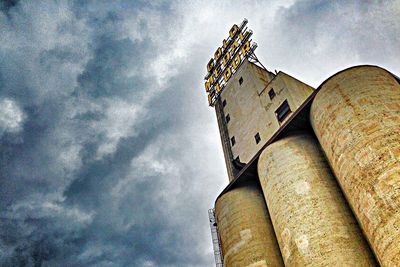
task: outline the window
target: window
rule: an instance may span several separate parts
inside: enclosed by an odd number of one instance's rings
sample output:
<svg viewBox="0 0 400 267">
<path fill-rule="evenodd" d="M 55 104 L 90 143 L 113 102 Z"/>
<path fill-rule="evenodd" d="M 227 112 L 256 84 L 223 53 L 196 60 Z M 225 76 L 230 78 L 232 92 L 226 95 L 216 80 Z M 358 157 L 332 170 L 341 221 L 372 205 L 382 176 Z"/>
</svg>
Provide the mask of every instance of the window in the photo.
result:
<svg viewBox="0 0 400 267">
<path fill-rule="evenodd" d="M 271 89 L 268 93 L 271 100 L 275 97 L 276 94 L 275 93 L 272 87 Z"/>
<path fill-rule="evenodd" d="M 236 142 L 235 139 L 234 135 L 231 139 L 231 145 L 234 146 Z"/>
<path fill-rule="evenodd" d="M 222 103 L 222 107 L 225 107 L 227 103 L 225 99 L 224 99 Z"/>
<path fill-rule="evenodd" d="M 227 113 L 225 120 L 226 118 L 226 123 L 229 123 L 230 119 L 230 115 L 228 114 Z"/>
<path fill-rule="evenodd" d="M 286 99 L 275 112 L 276 115 L 279 122 L 280 123 L 289 115 L 291 111 L 288 103 Z"/>
<path fill-rule="evenodd" d="M 239 84 L 241 85 L 243 82 L 243 78 L 241 76 L 239 79 Z"/>
<path fill-rule="evenodd" d="M 258 133 L 254 136 L 256 143 L 257 145 L 261 140 L 259 133 Z"/>
</svg>

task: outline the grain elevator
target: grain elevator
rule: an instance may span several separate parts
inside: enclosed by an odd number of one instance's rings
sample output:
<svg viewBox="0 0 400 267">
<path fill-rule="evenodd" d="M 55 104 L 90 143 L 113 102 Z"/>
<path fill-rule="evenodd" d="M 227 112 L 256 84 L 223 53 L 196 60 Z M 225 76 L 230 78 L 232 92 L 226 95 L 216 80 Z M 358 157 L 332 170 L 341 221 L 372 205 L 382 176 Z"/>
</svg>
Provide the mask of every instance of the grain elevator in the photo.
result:
<svg viewBox="0 0 400 267">
<path fill-rule="evenodd" d="M 215 109 L 228 176 L 229 183 L 216 199 L 215 206 L 209 212 L 216 265 L 229 267 L 302 266 L 400 266 L 400 79 L 385 69 L 370 65 L 356 66 L 341 71 L 325 80 L 318 88 L 314 88 L 281 71 L 270 72 L 259 61 L 254 52 L 258 45 L 252 41 L 252 31 L 247 28 L 247 19 L 239 25 L 233 25 L 229 32 L 208 63 L 205 79 L 205 88 L 210 106 Z"/>
</svg>

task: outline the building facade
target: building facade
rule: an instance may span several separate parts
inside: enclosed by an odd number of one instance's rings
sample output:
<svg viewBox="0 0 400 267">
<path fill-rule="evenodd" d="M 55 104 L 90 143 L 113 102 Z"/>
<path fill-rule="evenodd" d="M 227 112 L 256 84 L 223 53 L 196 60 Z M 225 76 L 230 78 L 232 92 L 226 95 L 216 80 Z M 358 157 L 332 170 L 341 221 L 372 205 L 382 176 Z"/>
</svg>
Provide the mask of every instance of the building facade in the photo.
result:
<svg viewBox="0 0 400 267">
<path fill-rule="evenodd" d="M 217 266 L 380 266 L 400 266 L 400 79 L 385 69 L 375 66 L 357 66 L 342 71 L 330 77 L 315 89 L 283 72 L 271 72 L 264 68 L 254 55 L 255 46 L 251 44 L 251 32 L 245 27 L 247 20 L 239 26 L 233 26 L 227 38 L 207 65 L 206 90 L 209 95 L 209 104 L 215 108 L 228 175 L 229 184 L 216 199 L 215 206 L 209 213 L 212 227 L 216 241 L 214 245 Z"/>
</svg>

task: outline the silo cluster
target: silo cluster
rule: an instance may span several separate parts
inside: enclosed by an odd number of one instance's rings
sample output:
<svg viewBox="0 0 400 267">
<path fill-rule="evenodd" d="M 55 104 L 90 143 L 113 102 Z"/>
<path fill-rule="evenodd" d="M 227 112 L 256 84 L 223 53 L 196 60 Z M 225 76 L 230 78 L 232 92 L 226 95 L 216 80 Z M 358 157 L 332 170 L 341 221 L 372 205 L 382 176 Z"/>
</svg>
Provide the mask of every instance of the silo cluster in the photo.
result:
<svg viewBox="0 0 400 267">
<path fill-rule="evenodd" d="M 308 96 L 309 108 L 301 114 L 306 114 L 309 127 L 288 126 L 297 114 L 295 109 L 290 110 L 292 118 L 278 122 L 278 128 L 254 157 L 244 163 L 250 165 L 253 161 L 257 172 L 253 175 L 242 175 L 246 171 L 239 172 L 217 199 L 215 205 L 215 213 L 224 266 L 229 267 L 298 266 L 400 266 L 400 87 L 399 78 L 381 67 L 364 65 L 346 69 L 330 77 Z M 277 87 L 280 83 L 276 74 L 273 87 L 274 92 L 285 92 Z M 264 100 L 264 109 L 271 113 L 266 107 L 270 100 L 272 106 L 273 97 L 269 94 L 270 99 Z M 263 92 L 259 90 L 258 96 L 262 97 Z M 229 141 L 229 130 L 225 139 Z"/>
</svg>

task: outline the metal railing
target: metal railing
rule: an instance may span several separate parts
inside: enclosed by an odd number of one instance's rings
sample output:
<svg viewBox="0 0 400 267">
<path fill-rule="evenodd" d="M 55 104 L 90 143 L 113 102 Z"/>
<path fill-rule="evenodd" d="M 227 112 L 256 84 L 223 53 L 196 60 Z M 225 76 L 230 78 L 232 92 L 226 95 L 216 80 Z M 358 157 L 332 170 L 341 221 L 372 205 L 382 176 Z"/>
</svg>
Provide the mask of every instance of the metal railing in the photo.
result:
<svg viewBox="0 0 400 267">
<path fill-rule="evenodd" d="M 223 267 L 223 258 L 222 258 L 220 242 L 218 232 L 216 219 L 215 221 L 215 210 L 213 209 L 209 209 L 208 211 L 210 226 L 212 239 L 214 254 L 215 261 L 216 263 L 216 267 Z"/>
</svg>

